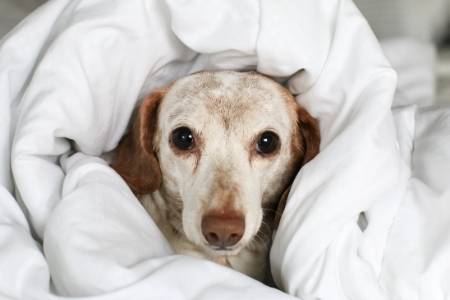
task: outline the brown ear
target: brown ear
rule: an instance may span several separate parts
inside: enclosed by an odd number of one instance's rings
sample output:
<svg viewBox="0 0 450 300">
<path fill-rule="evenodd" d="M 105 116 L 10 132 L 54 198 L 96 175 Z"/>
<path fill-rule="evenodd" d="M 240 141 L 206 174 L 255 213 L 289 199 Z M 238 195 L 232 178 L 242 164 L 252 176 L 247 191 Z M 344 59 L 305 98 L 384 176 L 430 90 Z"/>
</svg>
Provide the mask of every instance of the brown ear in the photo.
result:
<svg viewBox="0 0 450 300">
<path fill-rule="evenodd" d="M 298 120 L 298 125 L 300 129 L 300 133 L 302 137 L 303 149 L 303 157 L 301 167 L 311 160 L 319 153 L 320 147 L 320 135 L 319 122 L 313 117 L 302 107 L 298 106 L 297 110 Z"/>
<path fill-rule="evenodd" d="M 147 194 L 157 190 L 161 184 L 161 172 L 157 158 L 154 152 L 153 139 L 157 125 L 157 113 L 159 105 L 167 90 L 159 90 L 152 93 L 142 102 L 130 131 L 121 141 L 116 150 L 116 154 L 111 165 L 122 177 L 136 194 Z"/>
<path fill-rule="evenodd" d="M 296 135 L 294 138 L 296 151 L 300 154 L 302 154 L 301 161 L 297 162 L 296 173 L 299 166 L 300 168 L 315 157 L 319 153 L 320 147 L 320 133 L 318 121 L 307 112 L 304 108 L 298 106 L 296 107 L 297 115 L 297 120 L 299 128 L 299 132 L 300 136 Z M 283 212 L 285 208 L 292 183 L 295 178 L 295 173 L 286 189 L 281 196 L 276 209 L 273 225 L 273 229 L 277 230 Z"/>
</svg>

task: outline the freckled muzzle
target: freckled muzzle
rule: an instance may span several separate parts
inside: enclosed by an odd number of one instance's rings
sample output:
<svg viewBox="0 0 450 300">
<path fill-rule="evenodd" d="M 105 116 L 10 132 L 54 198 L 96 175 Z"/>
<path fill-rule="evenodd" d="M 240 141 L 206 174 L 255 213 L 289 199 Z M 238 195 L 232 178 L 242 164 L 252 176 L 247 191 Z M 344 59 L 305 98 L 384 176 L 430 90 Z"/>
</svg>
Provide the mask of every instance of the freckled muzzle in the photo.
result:
<svg viewBox="0 0 450 300">
<path fill-rule="evenodd" d="M 207 214 L 202 217 L 201 226 L 202 232 L 209 245 L 215 250 L 229 250 L 229 248 L 237 244 L 241 239 L 244 234 L 245 230 L 245 220 L 244 216 L 240 215 L 227 215 Z"/>
</svg>

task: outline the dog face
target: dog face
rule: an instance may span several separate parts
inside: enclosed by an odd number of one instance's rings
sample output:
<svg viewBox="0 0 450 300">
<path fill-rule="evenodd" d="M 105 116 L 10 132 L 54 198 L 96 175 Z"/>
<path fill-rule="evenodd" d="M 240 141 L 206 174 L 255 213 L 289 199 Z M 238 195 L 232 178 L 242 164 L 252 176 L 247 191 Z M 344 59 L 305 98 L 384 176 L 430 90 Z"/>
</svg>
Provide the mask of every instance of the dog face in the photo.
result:
<svg viewBox="0 0 450 300">
<path fill-rule="evenodd" d="M 264 210 L 272 210 L 300 167 L 315 156 L 319 149 L 320 138 L 316 120 L 297 104 L 291 94 L 276 82 L 256 73 L 225 72 L 202 72 L 180 79 L 168 88 L 153 93 L 142 103 L 131 133 L 120 143 L 113 166 L 137 194 L 144 194 L 158 191 L 166 203 L 167 219 L 178 232 L 185 235 L 187 239 L 212 255 L 235 255 L 252 241 L 260 229 L 264 218 Z"/>
</svg>

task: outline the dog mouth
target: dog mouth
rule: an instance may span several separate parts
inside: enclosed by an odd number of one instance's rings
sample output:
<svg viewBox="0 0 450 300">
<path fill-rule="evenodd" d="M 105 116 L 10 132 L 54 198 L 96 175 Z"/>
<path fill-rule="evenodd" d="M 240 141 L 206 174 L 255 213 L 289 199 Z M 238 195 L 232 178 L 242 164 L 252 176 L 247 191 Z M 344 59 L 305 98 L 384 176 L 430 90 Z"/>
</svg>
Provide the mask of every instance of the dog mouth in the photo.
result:
<svg viewBox="0 0 450 300">
<path fill-rule="evenodd" d="M 221 245 L 223 246 L 209 246 L 212 250 L 217 251 L 232 251 L 233 249 L 233 247 L 227 246 Z"/>
<path fill-rule="evenodd" d="M 223 245 L 217 246 L 216 245 L 204 244 L 203 247 L 210 255 L 215 256 L 233 256 L 238 255 L 242 248 L 244 248 L 240 245 L 228 246 Z"/>
</svg>

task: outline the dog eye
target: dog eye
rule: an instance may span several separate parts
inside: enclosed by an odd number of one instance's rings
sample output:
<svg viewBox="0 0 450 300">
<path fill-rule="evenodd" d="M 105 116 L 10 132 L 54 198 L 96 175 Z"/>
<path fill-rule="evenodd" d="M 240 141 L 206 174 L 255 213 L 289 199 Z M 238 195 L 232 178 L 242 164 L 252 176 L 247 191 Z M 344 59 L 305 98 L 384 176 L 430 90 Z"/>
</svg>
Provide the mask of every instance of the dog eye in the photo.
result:
<svg viewBox="0 0 450 300">
<path fill-rule="evenodd" d="M 279 148 L 279 137 L 275 133 L 270 131 L 266 131 L 261 134 L 258 140 L 256 147 L 257 152 L 260 154 L 265 155 L 273 153 Z"/>
<path fill-rule="evenodd" d="M 172 132 L 172 138 L 171 138 L 173 145 L 177 148 L 181 150 L 190 150 L 194 147 L 195 143 L 194 136 L 192 132 L 189 128 L 185 127 L 179 127 Z"/>
</svg>

